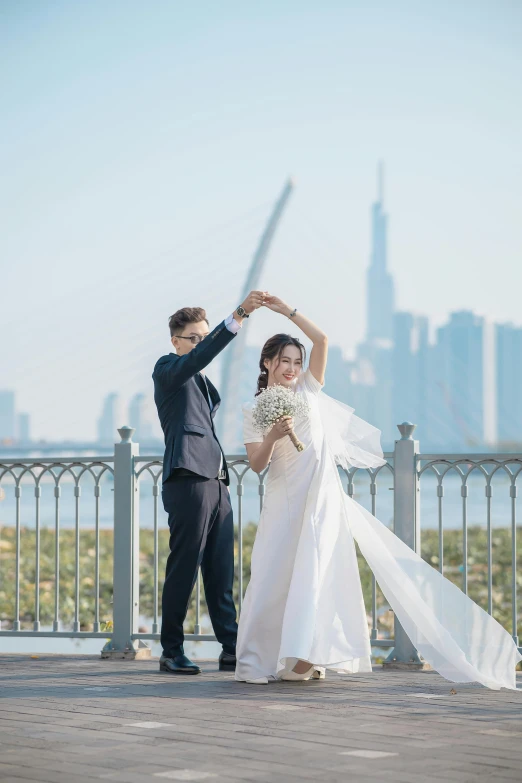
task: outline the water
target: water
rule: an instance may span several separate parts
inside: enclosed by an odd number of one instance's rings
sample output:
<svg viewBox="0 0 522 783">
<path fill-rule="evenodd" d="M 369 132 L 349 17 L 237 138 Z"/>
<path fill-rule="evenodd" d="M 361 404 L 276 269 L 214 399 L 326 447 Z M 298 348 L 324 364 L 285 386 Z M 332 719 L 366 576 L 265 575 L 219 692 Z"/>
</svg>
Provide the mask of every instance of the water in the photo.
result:
<svg viewBox="0 0 522 783">
<path fill-rule="evenodd" d="M 444 481 L 443 517 L 445 529 L 456 529 L 462 526 L 462 499 L 460 493 L 461 481 L 453 474 L 449 474 Z M 493 527 L 508 527 L 511 523 L 511 502 L 508 478 L 500 473 L 493 479 L 492 522 Z M 428 474 L 422 477 L 420 501 L 421 515 L 421 525 L 423 529 L 438 528 L 438 502 L 435 477 Z M 484 489 L 485 483 L 481 475 L 474 475 L 469 479 L 468 525 L 486 526 L 486 501 Z M 376 515 L 386 526 L 391 524 L 393 513 L 393 480 L 386 471 L 379 476 Z M 243 514 L 243 524 L 256 523 L 259 515 L 258 477 L 250 472 L 244 477 Z M 82 478 L 79 523 L 81 529 L 92 529 L 95 524 L 95 500 L 93 491 L 94 481 L 87 475 Z M 152 480 L 147 475 L 141 479 L 139 509 L 140 527 L 150 529 L 154 526 L 153 509 Z M 66 479 L 61 482 L 62 492 L 60 503 L 60 527 L 66 529 L 75 527 L 75 500 L 72 482 Z M 108 477 L 101 480 L 100 513 L 100 529 L 113 529 L 113 481 Z M 40 519 L 42 527 L 53 528 L 55 524 L 55 510 L 54 485 L 49 482 L 42 484 L 42 494 L 40 500 Z M 21 525 L 30 528 L 35 527 L 35 508 L 34 485 L 28 482 L 23 485 L 21 501 Z M 16 519 L 14 488 L 4 479 L 5 498 L 0 503 L 0 526 L 14 526 Z M 371 498 L 369 492 L 369 482 L 362 474 L 356 485 L 355 499 L 371 511 Z M 158 508 L 158 526 L 167 529 L 167 518 L 159 497 Z M 238 518 L 238 501 L 235 485 L 231 485 L 231 496 L 236 521 Z"/>
</svg>

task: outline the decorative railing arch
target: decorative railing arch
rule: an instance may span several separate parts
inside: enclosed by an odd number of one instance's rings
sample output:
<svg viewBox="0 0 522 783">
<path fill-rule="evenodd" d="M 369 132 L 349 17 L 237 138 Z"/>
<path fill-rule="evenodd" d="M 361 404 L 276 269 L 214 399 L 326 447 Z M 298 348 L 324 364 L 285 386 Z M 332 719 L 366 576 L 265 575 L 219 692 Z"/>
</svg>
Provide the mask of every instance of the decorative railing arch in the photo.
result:
<svg viewBox="0 0 522 783">
<path fill-rule="evenodd" d="M 60 634 L 60 524 L 63 480 L 70 477 L 75 501 L 74 531 L 75 536 L 74 620 L 71 633 L 83 635 L 80 631 L 79 611 L 80 599 L 80 503 L 83 476 L 89 475 L 93 481 L 93 494 L 95 502 L 94 524 L 95 554 L 93 633 L 100 633 L 99 570 L 99 535 L 101 480 L 107 474 L 113 476 L 114 471 L 111 458 L 86 457 L 81 459 L 60 459 L 2 460 L 0 464 L 0 485 L 12 484 L 15 501 L 15 595 L 12 630 L 22 632 L 20 616 L 21 540 L 21 528 L 22 522 L 21 503 L 24 489 L 32 485 L 35 501 L 35 552 L 35 576 L 33 632 L 41 633 L 40 613 L 41 509 L 42 490 L 48 478 L 54 494 L 54 605 L 53 634 Z M 6 482 L 6 476 L 12 480 Z"/>
</svg>

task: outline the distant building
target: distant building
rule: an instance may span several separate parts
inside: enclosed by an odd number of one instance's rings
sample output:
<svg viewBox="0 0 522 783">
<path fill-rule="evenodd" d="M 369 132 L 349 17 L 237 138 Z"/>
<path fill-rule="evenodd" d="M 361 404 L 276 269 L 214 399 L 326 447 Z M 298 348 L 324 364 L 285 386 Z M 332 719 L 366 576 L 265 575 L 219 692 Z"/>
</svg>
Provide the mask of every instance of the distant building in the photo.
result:
<svg viewBox="0 0 522 783">
<path fill-rule="evenodd" d="M 31 439 L 30 434 L 30 418 L 29 414 L 25 413 L 19 413 L 17 417 L 17 441 L 22 444 L 26 444 L 30 442 Z"/>
<path fill-rule="evenodd" d="M 350 404 L 356 409 L 357 414 L 382 430 L 382 440 L 386 448 L 391 446 L 397 434 L 393 417 L 393 392 L 394 282 L 387 265 L 387 217 L 383 208 L 383 167 L 380 163 L 378 171 L 378 197 L 371 210 L 371 247 L 370 262 L 367 274 L 367 319 L 366 340 L 357 346 L 355 361 L 351 364 L 350 373 L 352 383 Z"/>
<path fill-rule="evenodd" d="M 486 351 L 486 324 L 483 318 L 468 311 L 451 313 L 449 322 L 437 330 L 437 341 L 431 356 L 428 384 L 431 389 L 431 396 L 428 403 L 434 422 L 430 436 L 443 449 L 480 446 L 485 440 L 486 405 L 485 398 L 486 390 L 485 375 L 493 373 L 494 369 Z"/>
<path fill-rule="evenodd" d="M 354 404 L 359 415 L 381 430 L 382 434 L 382 441 L 386 449 L 390 448 L 397 435 L 392 408 L 393 370 L 392 362 L 393 352 L 393 345 L 391 341 L 386 339 L 371 339 L 358 346 L 357 353 L 358 378 L 361 385 L 355 398 L 359 401 L 358 405 Z"/>
<path fill-rule="evenodd" d="M 129 404 L 129 426 L 135 429 L 135 433 L 132 438 L 138 442 L 146 442 L 151 440 L 152 436 L 152 427 L 150 419 L 149 403 L 145 394 L 138 393 L 134 395 Z"/>
<path fill-rule="evenodd" d="M 14 440 L 16 437 L 16 417 L 15 392 L 10 390 L 0 390 L 0 440 Z"/>
<path fill-rule="evenodd" d="M 370 263 L 367 274 L 367 327 L 365 340 L 357 346 L 355 359 L 343 368 L 339 356 L 333 355 L 333 382 L 327 381 L 340 395 L 343 391 L 338 379 L 349 373 L 349 403 L 356 408 L 358 414 L 381 429 L 384 446 L 389 448 L 398 436 L 396 425 L 407 420 L 417 424 L 416 434 L 425 448 L 446 450 L 479 447 L 496 442 L 497 418 L 502 421 L 501 435 L 509 437 L 509 430 L 522 432 L 522 413 L 512 414 L 517 408 L 512 390 L 520 388 L 519 377 L 504 356 L 517 356 L 517 337 L 506 331 L 497 333 L 495 345 L 490 326 L 484 319 L 466 311 L 452 313 L 448 322 L 437 331 L 435 344 L 430 344 L 428 319 L 411 313 L 395 311 L 394 282 L 387 265 L 387 218 L 383 206 L 383 177 L 380 165 L 377 201 L 372 206 Z M 500 398 L 495 402 L 497 376 Z M 498 373 L 495 364 L 495 348 L 498 355 Z"/>
<path fill-rule="evenodd" d="M 98 442 L 105 444 L 113 444 L 119 440 L 117 429 L 123 426 L 125 422 L 121 419 L 120 412 L 120 403 L 119 396 L 115 393 L 110 393 L 104 399 L 101 415 L 97 423 Z"/>
<path fill-rule="evenodd" d="M 372 205 L 371 214 L 372 249 L 369 268 L 367 274 L 367 339 L 393 340 L 394 286 L 393 279 L 387 268 L 387 217 L 383 210 L 383 167 L 380 163 L 378 175 L 378 200 Z"/>
<path fill-rule="evenodd" d="M 394 332 L 392 362 L 392 374 L 393 396 L 392 405 L 394 426 L 408 420 L 417 425 L 418 429 L 416 434 L 420 437 L 426 437 L 427 433 L 425 412 L 426 406 L 425 394 L 426 390 L 427 356 L 428 346 L 429 326 L 427 318 L 406 312 L 395 312 L 394 317 Z"/>
<path fill-rule="evenodd" d="M 511 324 L 498 324 L 495 330 L 497 399 L 496 400 L 498 439 L 499 444 L 522 444 L 522 327 L 516 327 Z"/>
</svg>

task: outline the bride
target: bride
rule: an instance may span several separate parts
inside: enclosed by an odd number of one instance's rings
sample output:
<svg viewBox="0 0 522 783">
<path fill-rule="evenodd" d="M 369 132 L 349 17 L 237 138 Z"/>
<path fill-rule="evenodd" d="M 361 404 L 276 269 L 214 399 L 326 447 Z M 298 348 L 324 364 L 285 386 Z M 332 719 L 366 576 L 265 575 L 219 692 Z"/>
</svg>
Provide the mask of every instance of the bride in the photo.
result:
<svg viewBox="0 0 522 783">
<path fill-rule="evenodd" d="M 288 416 L 278 421 L 264 438 L 255 431 L 252 418 L 253 403 L 244 406 L 244 439 L 251 468 L 259 474 L 270 464 L 263 509 L 252 554 L 251 575 L 239 623 L 236 680 L 264 685 L 273 679 L 298 680 L 324 677 L 325 668 L 347 673 L 371 672 L 371 648 L 354 543 L 358 544 L 388 602 L 421 656 L 451 682 L 478 682 L 490 688 L 516 688 L 515 664 L 522 658 L 509 634 L 492 618 L 344 492 L 336 466 L 376 467 L 384 463 L 377 430 L 353 415 L 353 410 L 322 393 L 328 348 L 327 336 L 310 320 L 275 296 L 266 297 L 266 307 L 289 318 L 313 343 L 308 369 L 304 370 L 305 349 L 298 339 L 282 333 L 270 338 L 262 349 L 257 393 L 274 383 L 292 388 L 308 402 L 309 416 L 295 421 L 295 432 L 306 449 L 299 453 L 288 436 L 294 423 Z"/>
</svg>

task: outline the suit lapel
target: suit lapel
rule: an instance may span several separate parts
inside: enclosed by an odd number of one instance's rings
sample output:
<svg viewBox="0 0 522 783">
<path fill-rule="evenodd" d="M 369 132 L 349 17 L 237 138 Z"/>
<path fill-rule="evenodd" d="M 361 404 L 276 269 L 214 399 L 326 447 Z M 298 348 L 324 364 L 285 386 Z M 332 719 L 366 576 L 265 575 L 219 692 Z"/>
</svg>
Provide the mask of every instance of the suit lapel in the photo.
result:
<svg viewBox="0 0 522 783">
<path fill-rule="evenodd" d="M 214 417 L 216 411 L 220 404 L 221 400 L 217 390 L 207 377 L 204 379 L 202 375 L 199 373 L 194 376 L 194 380 L 199 390 L 204 397 L 206 402 L 210 409 L 208 394 L 210 394 L 210 399 L 212 406 L 211 416 Z"/>
<path fill-rule="evenodd" d="M 209 405 L 208 397 L 204 381 L 201 375 L 198 372 L 193 378 L 194 381 L 199 391 L 205 399 L 206 404 Z"/>
<path fill-rule="evenodd" d="M 216 388 L 210 381 L 208 378 L 206 378 L 208 389 L 210 393 L 210 397 L 213 405 L 212 415 L 213 417 L 220 404 L 221 400 L 218 392 Z"/>
</svg>

